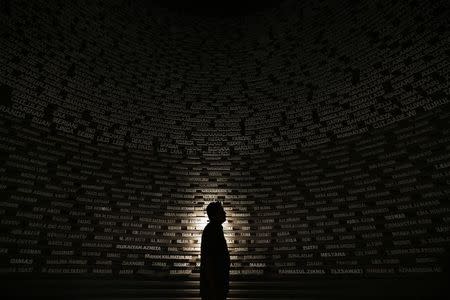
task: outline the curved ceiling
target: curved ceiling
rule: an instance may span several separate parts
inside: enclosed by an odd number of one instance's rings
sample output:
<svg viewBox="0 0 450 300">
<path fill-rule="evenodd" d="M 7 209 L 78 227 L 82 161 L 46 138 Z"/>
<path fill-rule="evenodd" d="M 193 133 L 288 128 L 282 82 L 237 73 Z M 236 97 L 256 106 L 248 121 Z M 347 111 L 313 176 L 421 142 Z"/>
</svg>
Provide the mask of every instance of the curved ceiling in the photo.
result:
<svg viewBox="0 0 450 300">
<path fill-rule="evenodd" d="M 185 153 L 249 154 L 272 150 L 299 149 L 370 131 L 411 117 L 423 111 L 424 105 L 445 97 L 445 91 L 436 88 L 445 76 L 442 72 L 446 56 L 445 40 L 438 37 L 446 31 L 440 2 L 427 3 L 418 2 L 390 4 L 378 2 L 341 1 L 309 2 L 286 1 L 264 13 L 240 17 L 221 18 L 196 16 L 168 10 L 155 3 L 146 4 L 150 9 L 144 9 L 140 1 L 112 1 L 96 4 L 81 2 L 44 8 L 41 4 L 17 5 L 15 17 L 9 18 L 7 26 L 19 29 L 19 34 L 3 34 L 5 46 L 18 51 L 4 52 L 2 63 L 12 62 L 29 71 L 6 70 L 5 77 L 26 76 L 42 78 L 39 84 L 29 88 L 37 97 L 29 100 L 42 111 L 38 117 L 52 123 L 52 114 L 57 113 L 75 134 L 115 141 L 119 144 L 135 147 L 143 143 L 159 147 L 161 151 Z M 441 66 L 434 71 L 427 88 L 418 85 L 434 65 Z M 31 13 L 33 9 L 43 12 L 38 15 Z M 182 8 L 176 0 L 171 6 Z"/>
</svg>

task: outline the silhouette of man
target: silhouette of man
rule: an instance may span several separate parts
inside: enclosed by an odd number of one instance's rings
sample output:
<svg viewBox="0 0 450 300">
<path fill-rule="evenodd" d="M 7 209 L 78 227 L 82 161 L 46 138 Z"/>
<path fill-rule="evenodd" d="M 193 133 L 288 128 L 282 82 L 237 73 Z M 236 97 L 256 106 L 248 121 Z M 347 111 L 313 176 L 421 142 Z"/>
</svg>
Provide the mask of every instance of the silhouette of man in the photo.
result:
<svg viewBox="0 0 450 300">
<path fill-rule="evenodd" d="M 207 214 L 209 219 L 209 223 L 205 227 L 203 231 L 201 245 L 200 287 L 200 292 L 202 300 L 224 300 L 227 296 L 229 288 L 229 277 L 230 259 L 226 241 L 224 237 L 222 224 L 226 219 L 226 214 L 220 202 L 212 202 L 207 207 Z"/>
</svg>

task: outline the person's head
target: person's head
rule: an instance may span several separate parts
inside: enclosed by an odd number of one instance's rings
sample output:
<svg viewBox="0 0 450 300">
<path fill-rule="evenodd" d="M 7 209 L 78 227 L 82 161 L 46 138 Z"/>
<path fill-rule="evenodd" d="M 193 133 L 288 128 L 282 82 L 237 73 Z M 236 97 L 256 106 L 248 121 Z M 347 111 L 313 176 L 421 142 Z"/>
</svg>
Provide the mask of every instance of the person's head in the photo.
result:
<svg viewBox="0 0 450 300">
<path fill-rule="evenodd" d="M 226 218 L 226 215 L 224 210 L 220 202 L 217 201 L 209 203 L 206 209 L 208 217 L 209 218 L 211 222 L 217 222 L 221 224 L 221 223 L 225 222 Z"/>
</svg>

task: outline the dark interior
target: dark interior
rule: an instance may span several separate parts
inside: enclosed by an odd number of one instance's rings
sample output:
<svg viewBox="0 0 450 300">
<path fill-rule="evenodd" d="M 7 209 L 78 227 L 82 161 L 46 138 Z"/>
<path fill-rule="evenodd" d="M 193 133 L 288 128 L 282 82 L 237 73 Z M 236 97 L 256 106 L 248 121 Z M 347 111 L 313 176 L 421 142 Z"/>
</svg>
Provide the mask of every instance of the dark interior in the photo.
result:
<svg viewBox="0 0 450 300">
<path fill-rule="evenodd" d="M 450 176 L 449 1 L 373 1 L 369 0 L 277 1 L 146 1 L 142 0 L 74 1 L 0 1 L 0 274 L 4 299 L 199 299 L 200 245 L 202 231 L 209 220 L 204 209 L 212 201 L 221 201 L 228 217 L 223 227 L 231 259 L 229 299 L 447 299 L 448 294 L 450 227 Z"/>
</svg>

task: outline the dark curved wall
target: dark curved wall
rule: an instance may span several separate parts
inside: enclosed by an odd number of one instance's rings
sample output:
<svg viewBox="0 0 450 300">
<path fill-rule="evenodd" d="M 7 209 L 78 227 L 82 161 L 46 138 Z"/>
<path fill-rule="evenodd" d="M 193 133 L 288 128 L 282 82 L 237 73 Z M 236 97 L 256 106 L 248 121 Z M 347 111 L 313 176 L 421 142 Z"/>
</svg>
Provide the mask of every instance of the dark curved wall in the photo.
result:
<svg viewBox="0 0 450 300">
<path fill-rule="evenodd" d="M 225 230 L 232 261 L 232 276 L 276 277 L 307 276 L 406 276 L 447 272 L 449 239 L 449 86 L 448 9 L 445 1 L 282 1 L 279 7 L 269 7 L 250 16 L 206 17 L 192 15 L 134 1 L 12 1 L 3 3 L 1 16 L 0 89 L 2 100 L 0 108 L 0 176 L 1 206 L 0 273 L 14 273 L 103 275 L 194 276 L 199 270 L 199 238 L 205 222 L 204 207 L 213 199 L 222 200 L 229 218 Z"/>
</svg>

